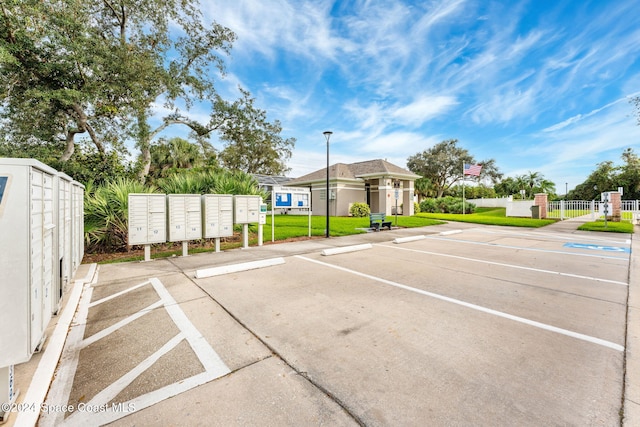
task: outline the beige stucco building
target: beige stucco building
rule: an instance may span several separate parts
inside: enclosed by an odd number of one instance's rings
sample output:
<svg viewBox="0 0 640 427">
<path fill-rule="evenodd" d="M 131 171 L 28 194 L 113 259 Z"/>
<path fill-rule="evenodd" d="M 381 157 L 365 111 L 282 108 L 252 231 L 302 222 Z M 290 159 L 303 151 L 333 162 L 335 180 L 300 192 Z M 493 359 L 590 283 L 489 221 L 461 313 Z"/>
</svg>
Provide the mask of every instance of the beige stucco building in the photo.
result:
<svg viewBox="0 0 640 427">
<path fill-rule="evenodd" d="M 414 192 L 414 181 L 421 176 L 383 160 L 380 159 L 349 164 L 340 163 L 329 166 L 329 216 L 348 216 L 350 207 L 355 202 L 368 203 L 372 212 L 380 212 L 390 215 L 395 214 L 396 198 L 396 190 L 398 195 L 397 204 L 400 213 L 409 216 L 414 214 L 413 196 Z M 287 182 L 287 186 L 305 187 L 311 189 L 312 207 L 313 215 L 326 215 L 326 167 L 319 170 Z"/>
</svg>

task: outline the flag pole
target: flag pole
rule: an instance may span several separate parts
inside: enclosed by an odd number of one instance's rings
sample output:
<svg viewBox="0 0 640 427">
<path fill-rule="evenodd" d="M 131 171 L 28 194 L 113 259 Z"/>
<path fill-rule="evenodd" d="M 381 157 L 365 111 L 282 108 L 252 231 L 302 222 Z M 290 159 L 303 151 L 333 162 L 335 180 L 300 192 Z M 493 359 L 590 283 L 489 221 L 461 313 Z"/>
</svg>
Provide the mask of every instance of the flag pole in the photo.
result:
<svg viewBox="0 0 640 427">
<path fill-rule="evenodd" d="M 465 183 L 464 166 L 464 162 L 463 165 L 463 171 L 462 178 L 463 196 L 463 215 L 465 215 Z"/>
</svg>

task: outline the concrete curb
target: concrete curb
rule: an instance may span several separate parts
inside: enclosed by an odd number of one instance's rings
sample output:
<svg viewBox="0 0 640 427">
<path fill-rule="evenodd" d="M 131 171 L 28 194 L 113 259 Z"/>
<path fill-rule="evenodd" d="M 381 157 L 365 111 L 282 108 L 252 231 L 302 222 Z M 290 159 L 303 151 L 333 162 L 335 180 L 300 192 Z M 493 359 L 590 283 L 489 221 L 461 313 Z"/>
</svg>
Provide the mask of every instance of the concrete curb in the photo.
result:
<svg viewBox="0 0 640 427">
<path fill-rule="evenodd" d="M 46 346 L 44 354 L 38 365 L 25 395 L 22 401 L 31 404 L 28 410 L 19 412 L 14 425 L 27 427 L 35 426 L 40 415 L 40 409 L 45 400 L 46 396 L 54 377 L 67 337 L 71 323 L 74 317 L 85 285 L 92 282 L 97 270 L 97 264 L 89 264 L 85 277 L 74 280 L 74 285 L 53 333 Z M 84 272 L 84 264 L 82 270 Z"/>
<path fill-rule="evenodd" d="M 627 308 L 627 327 L 625 361 L 625 376 L 622 426 L 636 426 L 640 425 L 640 292 L 639 288 L 640 284 L 640 247 L 636 248 L 634 244 L 637 239 L 632 234 L 631 241 L 631 251 L 629 271 L 629 284 Z M 635 234 L 640 233 L 640 226 L 635 225 Z"/>
</svg>

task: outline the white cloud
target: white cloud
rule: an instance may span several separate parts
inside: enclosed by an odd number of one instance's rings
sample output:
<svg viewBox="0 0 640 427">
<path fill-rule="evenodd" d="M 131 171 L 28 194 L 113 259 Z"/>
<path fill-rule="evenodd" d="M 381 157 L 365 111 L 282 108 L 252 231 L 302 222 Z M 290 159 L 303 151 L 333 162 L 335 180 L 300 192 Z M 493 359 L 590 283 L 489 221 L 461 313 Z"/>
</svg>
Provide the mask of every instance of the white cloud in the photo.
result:
<svg viewBox="0 0 640 427">
<path fill-rule="evenodd" d="M 474 122 L 483 125 L 493 122 L 509 122 L 520 117 L 531 117 L 532 112 L 535 108 L 536 92 L 532 89 L 522 92 L 515 89 L 511 89 L 504 93 L 500 93 L 493 94 L 489 100 L 481 102 L 470 111 L 471 117 Z"/>
<path fill-rule="evenodd" d="M 232 3 L 222 0 L 203 0 L 203 10 L 206 15 L 234 31 L 238 37 L 234 49 L 246 55 L 258 53 L 274 60 L 280 49 L 308 57 L 319 55 L 326 58 L 334 58 L 337 52 L 350 42 L 335 36 L 331 29 L 331 21 L 329 17 L 331 2 L 323 1 L 301 3 L 284 0 L 263 1 L 259 0 L 236 0 Z"/>
<path fill-rule="evenodd" d="M 420 126 L 430 119 L 448 112 L 457 102 L 455 98 L 450 96 L 435 96 L 421 95 L 414 101 L 407 105 L 392 109 L 389 113 L 396 123 L 400 123 L 413 126 Z"/>
</svg>

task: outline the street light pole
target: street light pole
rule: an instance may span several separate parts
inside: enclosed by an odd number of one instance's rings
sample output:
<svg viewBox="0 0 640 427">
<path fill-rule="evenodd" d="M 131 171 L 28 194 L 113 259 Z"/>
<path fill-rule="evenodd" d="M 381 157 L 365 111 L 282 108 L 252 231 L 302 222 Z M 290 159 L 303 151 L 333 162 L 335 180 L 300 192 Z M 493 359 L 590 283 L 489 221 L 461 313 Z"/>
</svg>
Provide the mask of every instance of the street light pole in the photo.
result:
<svg viewBox="0 0 640 427">
<path fill-rule="evenodd" d="M 326 224 L 325 237 L 328 238 L 330 237 L 329 226 L 330 226 L 329 217 L 329 203 L 330 195 L 329 190 L 330 192 L 329 181 L 329 140 L 332 133 L 331 131 L 322 132 L 326 139 L 327 155 L 326 162 L 327 160 L 326 175 Z"/>
</svg>

